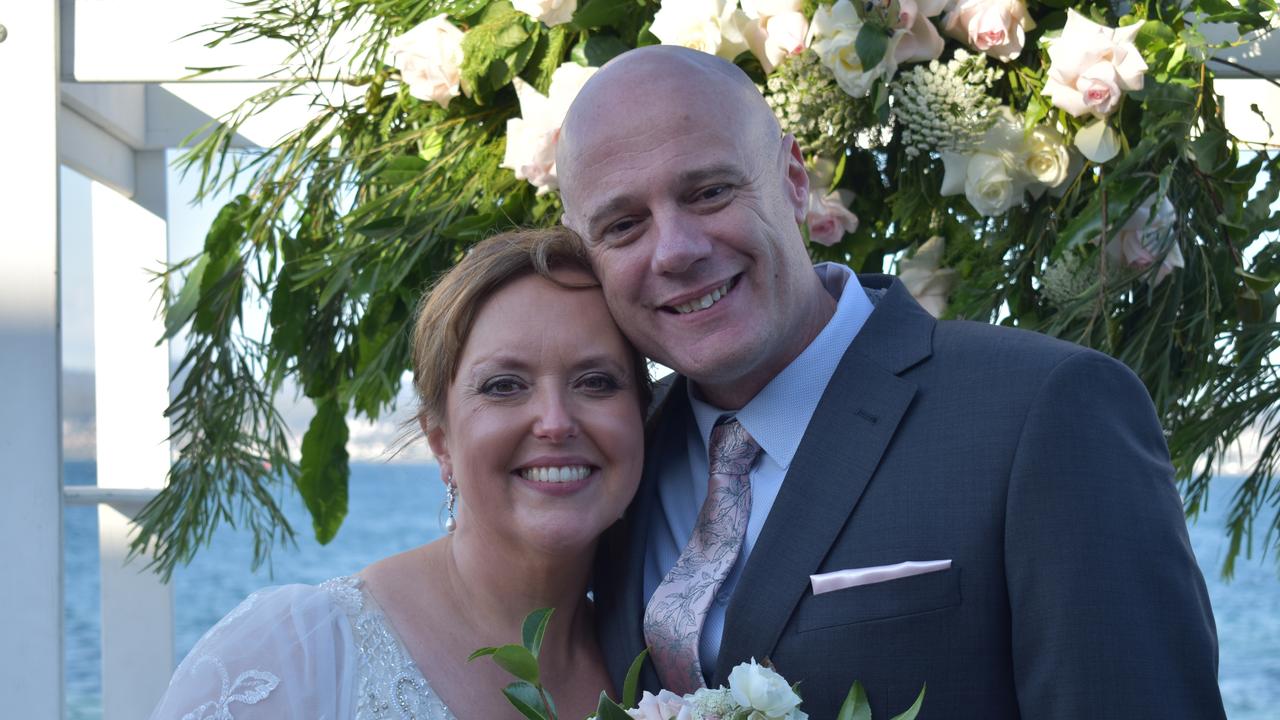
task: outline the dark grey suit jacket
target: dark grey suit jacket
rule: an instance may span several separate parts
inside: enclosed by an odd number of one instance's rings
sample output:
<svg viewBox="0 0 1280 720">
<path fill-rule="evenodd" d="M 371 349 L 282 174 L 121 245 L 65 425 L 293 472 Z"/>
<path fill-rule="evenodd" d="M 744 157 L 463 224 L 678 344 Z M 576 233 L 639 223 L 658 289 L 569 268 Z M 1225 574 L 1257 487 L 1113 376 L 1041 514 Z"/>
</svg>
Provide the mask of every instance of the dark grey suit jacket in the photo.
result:
<svg viewBox="0 0 1280 720">
<path fill-rule="evenodd" d="M 921 718 L 1063 718 L 1222 718 L 1215 627 L 1203 579 L 1192 553 L 1164 437 L 1145 388 L 1126 367 L 1105 355 L 1038 334 L 962 321 L 936 322 L 892 277 L 861 276 L 864 287 L 889 289 L 844 355 L 809 425 L 731 600 L 711 687 L 727 683 L 728 669 L 750 658 L 769 658 L 788 681 L 799 682 L 805 710 L 816 720 L 833 719 L 853 679 L 866 686 L 876 717 L 887 718 L 909 706 L 924 683 L 929 684 Z M 653 469 L 649 468 L 629 513 L 600 543 L 594 588 L 601 643 L 617 687 L 631 661 L 642 648 L 643 564 L 649 513 L 658 512 Z M 813 595 L 809 574 L 940 558 L 953 561 L 950 570 Z M 683 452 L 689 413 L 683 378 L 677 380 L 655 416 L 648 452 Z M 657 691 L 657 676 L 647 663 L 642 686 Z"/>
</svg>

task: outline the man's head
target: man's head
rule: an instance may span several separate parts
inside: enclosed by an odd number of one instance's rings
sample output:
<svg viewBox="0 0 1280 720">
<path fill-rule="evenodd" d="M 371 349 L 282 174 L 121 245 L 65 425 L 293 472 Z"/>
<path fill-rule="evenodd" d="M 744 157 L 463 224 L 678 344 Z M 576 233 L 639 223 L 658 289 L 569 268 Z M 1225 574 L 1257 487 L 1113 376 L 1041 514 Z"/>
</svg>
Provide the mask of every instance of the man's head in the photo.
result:
<svg viewBox="0 0 1280 720">
<path fill-rule="evenodd" d="M 834 305 L 812 270 L 799 228 L 807 210 L 808 180 L 799 148 L 791 135 L 783 136 L 769 107 L 747 76 L 731 64 L 707 54 L 672 46 L 651 46 L 622 54 L 593 76 L 570 107 L 557 148 L 557 171 L 565 208 L 564 223 L 584 237 L 611 310 L 622 329 L 643 352 L 693 379 L 709 401 L 726 408 L 741 407 L 807 346 L 830 317 Z"/>
</svg>

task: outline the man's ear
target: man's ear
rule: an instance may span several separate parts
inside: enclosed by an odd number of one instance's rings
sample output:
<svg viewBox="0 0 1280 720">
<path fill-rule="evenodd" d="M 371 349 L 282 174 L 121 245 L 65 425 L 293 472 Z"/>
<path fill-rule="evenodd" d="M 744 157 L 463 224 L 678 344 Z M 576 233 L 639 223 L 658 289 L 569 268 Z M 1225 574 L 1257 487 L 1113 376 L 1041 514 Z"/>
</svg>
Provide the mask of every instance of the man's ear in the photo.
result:
<svg viewBox="0 0 1280 720">
<path fill-rule="evenodd" d="M 784 190 L 787 200 L 793 207 L 797 224 L 803 224 L 807 216 L 809 199 L 809 177 L 800 146 L 793 135 L 787 134 L 783 139 L 783 145 L 785 153 Z"/>
</svg>

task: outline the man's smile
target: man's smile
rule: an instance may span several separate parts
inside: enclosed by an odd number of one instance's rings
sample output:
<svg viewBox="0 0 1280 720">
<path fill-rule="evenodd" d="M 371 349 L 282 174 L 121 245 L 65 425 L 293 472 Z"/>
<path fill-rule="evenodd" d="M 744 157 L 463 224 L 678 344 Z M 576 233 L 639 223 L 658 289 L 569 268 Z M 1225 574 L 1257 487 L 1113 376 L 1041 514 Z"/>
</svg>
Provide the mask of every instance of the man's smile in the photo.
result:
<svg viewBox="0 0 1280 720">
<path fill-rule="evenodd" d="M 709 308 L 727 295 L 736 284 L 741 275 L 740 274 L 733 277 L 709 291 L 685 301 L 664 305 L 660 308 L 666 312 L 684 315 L 701 311 Z"/>
</svg>

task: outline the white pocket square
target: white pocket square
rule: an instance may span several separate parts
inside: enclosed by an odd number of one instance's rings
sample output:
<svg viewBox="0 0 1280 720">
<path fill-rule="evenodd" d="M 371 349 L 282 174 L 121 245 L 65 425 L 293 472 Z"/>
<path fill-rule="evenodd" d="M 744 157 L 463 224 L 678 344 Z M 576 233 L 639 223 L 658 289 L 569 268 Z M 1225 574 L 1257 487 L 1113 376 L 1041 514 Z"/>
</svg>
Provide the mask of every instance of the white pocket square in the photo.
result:
<svg viewBox="0 0 1280 720">
<path fill-rule="evenodd" d="M 810 575 L 813 593 L 817 595 L 851 587 L 873 584 L 906 577 L 949 569 L 952 563 L 951 559 L 928 561 L 910 561 L 889 565 L 848 569 L 814 575 Z"/>
</svg>

